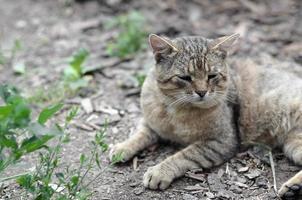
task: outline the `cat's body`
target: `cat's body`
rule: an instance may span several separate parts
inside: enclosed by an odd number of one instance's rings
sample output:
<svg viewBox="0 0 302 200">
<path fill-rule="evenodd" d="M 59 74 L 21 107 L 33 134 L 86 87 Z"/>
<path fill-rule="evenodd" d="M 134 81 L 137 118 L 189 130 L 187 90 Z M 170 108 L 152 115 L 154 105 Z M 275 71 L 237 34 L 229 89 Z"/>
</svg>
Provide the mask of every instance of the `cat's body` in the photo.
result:
<svg viewBox="0 0 302 200">
<path fill-rule="evenodd" d="M 234 69 L 235 82 L 237 87 L 238 101 L 240 109 L 239 116 L 239 127 L 241 138 L 243 144 L 256 143 L 262 143 L 274 147 L 281 147 L 286 155 L 297 164 L 302 165 L 302 80 L 299 75 L 292 73 L 290 68 L 279 68 L 278 65 L 261 66 L 248 62 Z M 302 73 L 302 68 L 300 73 Z"/>
<path fill-rule="evenodd" d="M 149 40 L 155 56 L 156 65 L 150 72 L 142 88 L 141 103 L 143 114 L 143 119 L 136 133 L 127 140 L 114 146 L 111 151 L 113 155 L 122 151 L 125 160 L 129 159 L 138 152 L 161 139 L 183 144 L 185 148 L 155 166 L 148 169 L 144 176 L 144 186 L 153 189 L 166 189 L 174 179 L 181 176 L 188 170 L 201 167 L 208 168 L 222 164 L 236 153 L 241 143 L 248 144 L 253 142 L 264 143 L 269 145 L 282 147 L 286 155 L 298 164 L 302 164 L 302 130 L 300 128 L 302 112 L 300 103 L 302 99 L 302 81 L 294 74 L 278 68 L 253 66 L 249 63 L 232 68 L 228 67 L 225 61 L 227 47 L 231 46 L 237 36 L 225 37 L 214 40 L 209 40 L 199 37 L 192 37 L 178 38 L 172 41 L 152 34 Z M 283 187 L 280 195 L 285 194 L 290 189 Z M 295 178 L 295 184 L 300 183 L 301 177 Z M 291 182 L 286 184 L 292 186 Z M 292 87 L 292 91 L 287 90 Z"/>
</svg>

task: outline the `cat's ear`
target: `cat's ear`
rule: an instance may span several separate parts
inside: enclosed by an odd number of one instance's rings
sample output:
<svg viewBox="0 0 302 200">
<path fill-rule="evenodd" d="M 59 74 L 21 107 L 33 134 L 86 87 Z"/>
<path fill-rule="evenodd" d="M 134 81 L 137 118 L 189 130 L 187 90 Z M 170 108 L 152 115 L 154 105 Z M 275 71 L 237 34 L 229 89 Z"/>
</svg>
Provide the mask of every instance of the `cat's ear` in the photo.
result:
<svg viewBox="0 0 302 200">
<path fill-rule="evenodd" d="M 231 35 L 222 37 L 215 39 L 214 40 L 210 42 L 209 47 L 210 50 L 221 50 L 227 52 L 231 49 L 232 45 L 233 47 L 235 43 L 236 42 L 240 35 L 238 34 L 233 34 Z"/>
<path fill-rule="evenodd" d="M 177 47 L 173 44 L 171 40 L 167 38 L 161 37 L 155 34 L 150 34 L 149 39 L 149 43 L 153 51 L 154 55 L 159 54 L 166 55 L 173 52 L 173 51 L 176 52 L 178 51 Z"/>
</svg>

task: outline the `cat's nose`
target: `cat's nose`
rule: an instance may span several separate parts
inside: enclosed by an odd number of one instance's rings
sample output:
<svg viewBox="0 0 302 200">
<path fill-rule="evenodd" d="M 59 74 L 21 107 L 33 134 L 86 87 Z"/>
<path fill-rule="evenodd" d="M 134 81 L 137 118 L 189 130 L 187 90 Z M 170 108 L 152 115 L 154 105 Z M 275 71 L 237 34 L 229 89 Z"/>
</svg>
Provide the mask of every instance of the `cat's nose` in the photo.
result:
<svg viewBox="0 0 302 200">
<path fill-rule="evenodd" d="M 196 93 L 197 94 L 202 98 L 206 95 L 207 91 L 195 91 Z"/>
</svg>

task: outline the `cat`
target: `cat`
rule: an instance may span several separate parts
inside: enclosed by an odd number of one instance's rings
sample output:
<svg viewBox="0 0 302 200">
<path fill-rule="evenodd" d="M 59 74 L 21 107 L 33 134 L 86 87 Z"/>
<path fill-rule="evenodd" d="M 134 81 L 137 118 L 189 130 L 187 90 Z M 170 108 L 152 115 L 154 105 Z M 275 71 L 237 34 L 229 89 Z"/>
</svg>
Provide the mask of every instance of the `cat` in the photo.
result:
<svg viewBox="0 0 302 200">
<path fill-rule="evenodd" d="M 182 150 L 167 158 L 160 163 L 148 169 L 143 178 L 143 183 L 146 188 L 165 190 L 175 178 L 183 176 L 189 170 L 196 168 L 211 168 L 222 164 L 234 156 L 242 145 L 252 142 L 263 143 L 272 147 L 281 147 L 288 158 L 298 165 L 302 165 L 302 80 L 293 73 L 288 72 L 275 66 L 264 67 L 255 65 L 248 62 L 234 67 L 227 65 L 227 54 L 238 38 L 238 34 L 212 39 L 195 36 L 182 37 L 171 39 L 152 34 L 149 37 L 149 42 L 153 52 L 156 64 L 150 71 L 143 85 L 141 95 L 141 105 L 143 118 L 139 124 L 136 133 L 126 140 L 111 147 L 110 157 L 121 153 L 123 157 L 123 162 L 127 161 L 140 151 L 160 140 L 166 140 L 178 143 L 185 146 Z M 280 197 L 291 197 L 299 194 L 302 183 L 302 171 L 284 184 L 279 191 Z"/>
</svg>

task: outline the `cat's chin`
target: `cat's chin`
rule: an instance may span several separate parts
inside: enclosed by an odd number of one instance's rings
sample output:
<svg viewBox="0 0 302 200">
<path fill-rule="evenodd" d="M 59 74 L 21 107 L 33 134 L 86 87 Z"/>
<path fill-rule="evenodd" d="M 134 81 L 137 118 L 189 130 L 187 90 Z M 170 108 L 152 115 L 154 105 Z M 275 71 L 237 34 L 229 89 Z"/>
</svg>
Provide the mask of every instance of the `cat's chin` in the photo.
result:
<svg viewBox="0 0 302 200">
<path fill-rule="evenodd" d="M 214 103 L 200 102 L 195 103 L 197 102 L 195 102 L 190 105 L 193 107 L 194 107 L 202 109 L 209 109 L 218 105 L 217 103 L 213 104 Z"/>
</svg>

